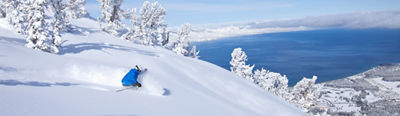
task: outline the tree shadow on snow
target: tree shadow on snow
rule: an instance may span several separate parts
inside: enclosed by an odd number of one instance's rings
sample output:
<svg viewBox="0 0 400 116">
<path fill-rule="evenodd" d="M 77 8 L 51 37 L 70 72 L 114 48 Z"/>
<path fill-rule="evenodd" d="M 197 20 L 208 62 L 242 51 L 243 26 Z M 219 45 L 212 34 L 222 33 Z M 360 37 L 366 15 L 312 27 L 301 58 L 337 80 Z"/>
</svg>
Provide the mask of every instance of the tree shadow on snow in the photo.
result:
<svg viewBox="0 0 400 116">
<path fill-rule="evenodd" d="M 169 96 L 171 94 L 170 90 L 169 90 L 165 88 L 163 88 L 164 92 L 162 95 L 165 96 Z"/>
<path fill-rule="evenodd" d="M 18 70 L 17 69 L 12 67 L 6 67 L 0 66 L 0 71 L 10 72 L 14 72 Z M 1 54 L 0 56 L 1 58 Z"/>
<path fill-rule="evenodd" d="M 58 82 L 54 83 L 44 82 L 32 81 L 28 81 L 24 82 L 16 80 L 0 80 L 0 85 L 11 86 L 15 86 L 19 85 L 30 86 L 43 87 L 60 86 L 69 86 L 80 85 L 78 84 L 71 83 L 65 82 Z"/>
<path fill-rule="evenodd" d="M 8 37 L 0 36 L 0 42 L 4 41 L 15 44 L 24 44 L 27 42 L 23 39 L 17 38 Z"/>
<path fill-rule="evenodd" d="M 72 30 L 71 30 L 68 32 L 65 33 L 70 33 L 78 35 L 85 36 L 91 33 L 100 32 L 100 30 L 98 30 L 91 28 L 82 27 L 74 25 Z"/>
<path fill-rule="evenodd" d="M 99 43 L 79 43 L 77 44 L 70 44 L 62 47 L 62 49 L 60 53 L 61 55 L 68 54 L 75 54 L 80 53 L 84 51 L 91 50 L 99 50 L 105 52 L 104 49 L 110 49 L 124 51 L 131 51 L 136 52 L 140 54 L 157 57 L 159 57 L 156 53 L 147 51 L 141 50 L 135 48 L 122 46 L 120 45 L 111 44 Z"/>
</svg>

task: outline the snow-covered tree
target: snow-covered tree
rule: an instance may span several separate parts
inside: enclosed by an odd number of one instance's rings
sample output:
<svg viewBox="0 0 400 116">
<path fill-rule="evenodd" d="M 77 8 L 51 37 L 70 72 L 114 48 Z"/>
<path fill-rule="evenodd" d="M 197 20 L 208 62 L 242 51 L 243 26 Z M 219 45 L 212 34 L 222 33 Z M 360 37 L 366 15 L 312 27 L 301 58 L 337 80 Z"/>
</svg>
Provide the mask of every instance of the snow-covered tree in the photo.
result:
<svg viewBox="0 0 400 116">
<path fill-rule="evenodd" d="M 69 10 L 69 12 L 68 12 L 70 17 L 74 19 L 79 18 L 83 16 L 87 15 L 87 12 L 84 6 L 85 6 L 86 2 L 85 0 L 67 0 L 66 3 L 66 10 Z"/>
<path fill-rule="evenodd" d="M 48 0 L 30 0 L 31 4 L 29 10 L 28 20 L 27 31 L 27 42 L 26 46 L 30 48 L 36 49 L 52 53 L 58 53 L 59 51 L 56 45 L 54 45 L 55 41 L 52 37 L 49 30 L 49 25 L 46 23 L 45 18 L 45 8 L 46 8 L 48 4 Z"/>
<path fill-rule="evenodd" d="M 231 68 L 231 72 L 233 72 L 239 76 L 244 78 L 252 82 L 255 82 L 252 80 L 254 80 L 252 76 L 253 76 L 253 72 L 254 65 L 250 66 L 251 65 L 246 65 L 247 57 L 247 55 L 243 52 L 241 48 L 235 48 L 231 54 L 232 58 L 230 62 L 231 65 L 230 70 Z"/>
<path fill-rule="evenodd" d="M 136 10 L 135 8 L 130 11 L 128 12 L 132 14 L 128 15 L 130 19 L 131 25 L 131 26 L 128 31 L 128 32 L 122 35 L 121 37 L 127 40 L 136 41 L 138 38 L 140 29 L 139 26 L 140 25 L 138 21 L 138 19 L 136 14 Z"/>
<path fill-rule="evenodd" d="M 317 105 L 316 104 L 316 102 L 319 97 L 320 94 L 319 89 L 321 87 L 320 85 L 316 85 L 315 82 L 317 80 L 317 76 L 313 76 L 312 79 L 304 78 L 295 85 L 291 91 L 292 97 L 291 95 L 290 101 L 300 107 L 304 109 L 302 110 L 307 110 L 309 107 Z"/>
<path fill-rule="evenodd" d="M 241 48 L 235 48 L 231 55 L 233 59 L 230 61 L 231 67 L 231 72 L 233 72 L 239 76 L 242 77 L 268 91 L 292 103 L 301 108 L 306 112 L 310 109 L 322 109 L 317 105 L 322 101 L 318 101 L 321 96 L 320 88 L 324 85 L 319 84 L 315 84 L 316 79 L 317 81 L 317 76 L 313 76 L 312 79 L 304 78 L 300 81 L 292 88 L 288 88 L 288 80 L 286 76 L 279 73 L 274 72 L 270 72 L 270 71 L 263 68 L 255 70 L 254 73 L 252 72 L 254 65 L 251 66 L 246 64 L 247 59 L 247 55 L 243 52 Z"/>
<path fill-rule="evenodd" d="M 107 24 L 104 26 L 100 25 L 104 32 L 105 31 L 114 35 L 118 35 L 120 33 L 117 31 L 124 27 L 124 25 L 121 21 L 122 17 L 123 19 L 125 14 L 124 11 L 120 9 L 120 6 L 123 0 L 98 0 L 101 4 L 102 12 L 101 16 L 99 19 L 99 20 L 104 22 Z"/>
<path fill-rule="evenodd" d="M 0 0 L 0 14 L 2 18 L 3 16 L 3 18 L 7 16 L 9 14 L 15 10 L 17 10 L 17 8 L 21 3 L 23 1 L 17 0 Z"/>
<path fill-rule="evenodd" d="M 265 86 L 268 84 L 264 84 L 264 80 L 268 77 L 266 77 L 267 71 L 267 69 L 266 71 L 263 67 L 261 70 L 258 69 L 254 71 L 253 77 L 255 85 L 256 84 L 261 86 L 259 87 L 266 88 L 268 91 L 269 86 Z"/>
<path fill-rule="evenodd" d="M 10 25 L 14 27 L 17 32 L 20 33 L 25 34 L 27 18 L 28 13 L 29 9 L 30 3 L 29 1 L 19 0 L 2 0 L 1 6 L 2 6 L 5 11 L 5 15 Z"/>
<path fill-rule="evenodd" d="M 121 19 L 129 19 L 131 22 L 131 28 L 125 33 L 121 37 L 129 40 L 137 42 L 139 40 L 142 44 L 146 45 L 150 45 L 165 46 L 169 41 L 169 33 L 166 29 L 167 25 L 165 23 L 164 19 L 166 12 L 164 8 L 157 2 L 151 3 L 149 1 L 145 1 L 142 6 L 139 12 L 139 17 L 136 13 L 136 9 L 128 10 L 124 11 L 119 8 L 123 0 L 98 0 L 101 4 L 102 12 L 99 21 L 102 21 L 106 23 L 106 26 L 100 25 L 103 30 L 110 33 L 114 35 L 119 35 L 118 30 L 125 27 L 121 21 Z M 192 54 L 197 56 L 197 52 L 193 52 Z M 189 50 L 186 54 L 189 54 Z"/>
<path fill-rule="evenodd" d="M 185 23 L 185 25 L 184 23 L 178 33 L 178 38 L 177 42 L 174 43 L 172 50 L 173 51 L 178 54 L 185 56 L 187 56 L 189 53 L 189 42 L 188 40 L 190 32 L 191 27 L 189 23 Z"/>
<path fill-rule="evenodd" d="M 106 23 L 111 22 L 110 18 L 111 19 L 113 7 L 111 3 L 114 3 L 114 0 L 98 0 L 96 1 L 100 2 L 101 6 L 100 5 L 101 9 L 101 15 L 100 20 L 101 18 L 103 22 L 104 20 Z"/>
<path fill-rule="evenodd" d="M 196 50 L 196 46 L 188 47 L 190 46 L 189 37 L 190 37 L 189 35 L 191 31 L 191 27 L 189 23 L 184 23 L 181 28 L 178 32 L 178 37 L 176 42 L 174 44 L 173 42 L 172 51 L 173 51 L 178 54 L 185 56 L 193 57 L 194 58 L 198 58 L 199 51 Z"/>
<path fill-rule="evenodd" d="M 66 7 L 66 5 L 61 2 L 64 0 L 50 0 L 50 5 L 52 6 L 53 14 L 53 26 L 54 24 L 52 31 L 53 44 L 58 47 L 60 47 L 62 42 L 61 38 L 60 31 L 66 31 L 71 30 L 71 26 L 69 22 L 69 20 L 65 11 Z"/>
<path fill-rule="evenodd" d="M 108 21 L 112 22 L 121 21 L 121 17 L 123 12 L 120 8 L 120 6 L 123 0 L 110 0 L 110 4 L 109 4 L 111 7 L 111 12 L 112 10 L 111 15 L 111 16 L 109 20 Z"/>
<path fill-rule="evenodd" d="M 164 19 L 166 12 L 164 8 L 157 2 L 151 3 L 147 1 L 145 1 L 142 6 L 140 10 L 140 22 L 138 35 L 144 45 L 154 45 L 154 44 L 162 46 L 166 45 L 166 42 L 167 44 L 169 39 L 169 35 L 166 30 L 166 26 L 167 26 L 164 21 Z"/>
<path fill-rule="evenodd" d="M 109 7 L 109 0 L 97 0 L 100 4 L 101 11 L 101 15 L 99 19 L 104 19 L 102 20 L 107 19 L 108 19 L 108 18 L 110 15 L 108 11 Z"/>
<path fill-rule="evenodd" d="M 286 76 L 279 73 L 273 72 L 268 71 L 270 70 L 266 70 L 263 68 L 260 70 L 258 70 L 254 71 L 254 76 L 253 74 L 254 82 L 256 84 L 272 93 L 273 93 L 281 97 L 283 97 L 287 94 L 288 90 L 288 81 Z"/>
<path fill-rule="evenodd" d="M 2 18 L 6 17 L 6 13 L 4 9 L 0 9 L 0 18 Z M 3 7 L 1 4 L 0 7 Z"/>
<path fill-rule="evenodd" d="M 6 12 L 7 12 L 5 0 L 0 0 L 0 18 L 5 18 L 6 16 Z"/>
<path fill-rule="evenodd" d="M 189 53 L 189 56 L 194 58 L 197 59 L 201 56 L 197 55 L 201 52 L 199 50 L 198 52 L 195 45 L 193 45 Z"/>
<path fill-rule="evenodd" d="M 285 99 L 287 98 L 287 95 L 289 95 L 288 82 L 288 77 L 287 79 L 286 75 L 282 75 L 278 73 L 271 72 L 270 74 L 272 77 L 275 76 L 275 89 L 274 93 L 279 96 L 280 96 Z"/>
<path fill-rule="evenodd" d="M 71 24 L 69 23 L 69 19 L 66 12 L 65 13 L 67 6 L 66 8 L 66 4 L 63 3 L 63 0 L 50 0 L 51 2 L 53 12 L 54 24 L 55 28 L 62 31 L 69 31 L 71 28 Z"/>
</svg>

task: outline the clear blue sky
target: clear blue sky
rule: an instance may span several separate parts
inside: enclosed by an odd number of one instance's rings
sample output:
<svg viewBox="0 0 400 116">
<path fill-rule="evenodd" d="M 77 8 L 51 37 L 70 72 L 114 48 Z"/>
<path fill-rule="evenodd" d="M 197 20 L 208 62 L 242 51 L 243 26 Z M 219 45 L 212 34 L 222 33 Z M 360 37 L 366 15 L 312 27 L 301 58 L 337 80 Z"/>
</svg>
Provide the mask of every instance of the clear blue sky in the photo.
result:
<svg viewBox="0 0 400 116">
<path fill-rule="evenodd" d="M 331 14 L 350 13 L 358 12 L 375 11 L 400 10 L 400 0 L 161 0 L 159 1 L 167 11 L 166 22 L 169 26 L 177 26 L 187 22 L 193 24 L 215 24 L 235 22 L 243 22 L 257 20 L 268 20 L 288 18 L 299 18 L 309 16 L 315 16 Z M 100 14 L 100 4 L 95 0 L 87 0 L 86 8 L 93 17 L 98 17 Z M 122 4 L 122 9 L 135 8 L 139 9 L 145 0 L 124 0 Z M 155 0 L 149 0 L 152 2 Z"/>
</svg>

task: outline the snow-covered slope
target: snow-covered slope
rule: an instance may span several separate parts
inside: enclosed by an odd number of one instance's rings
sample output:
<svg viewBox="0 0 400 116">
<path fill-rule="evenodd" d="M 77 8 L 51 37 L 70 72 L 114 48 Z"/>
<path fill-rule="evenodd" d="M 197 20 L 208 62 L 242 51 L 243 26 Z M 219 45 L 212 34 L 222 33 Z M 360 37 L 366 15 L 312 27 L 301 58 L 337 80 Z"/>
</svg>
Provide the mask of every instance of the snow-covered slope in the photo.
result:
<svg viewBox="0 0 400 116">
<path fill-rule="evenodd" d="M 118 115 L 203 115 L 215 115 L 219 116 L 226 115 L 231 116 L 236 115 L 240 116 L 249 115 L 304 115 L 301 111 L 277 97 L 265 91 L 243 79 L 213 64 L 191 58 L 180 56 L 163 48 L 138 45 L 112 36 L 99 30 L 97 22 L 90 19 L 83 18 L 71 21 L 77 27 L 72 33 L 63 33 L 63 40 L 66 40 L 59 56 L 24 47 L 25 41 L 22 36 L 7 28 L 5 21 L 0 21 L 0 115 Z M 150 69 L 140 77 L 143 87 L 138 90 L 128 90 L 120 92 L 114 91 L 121 88 L 120 79 L 136 64 L 141 65 Z"/>
</svg>

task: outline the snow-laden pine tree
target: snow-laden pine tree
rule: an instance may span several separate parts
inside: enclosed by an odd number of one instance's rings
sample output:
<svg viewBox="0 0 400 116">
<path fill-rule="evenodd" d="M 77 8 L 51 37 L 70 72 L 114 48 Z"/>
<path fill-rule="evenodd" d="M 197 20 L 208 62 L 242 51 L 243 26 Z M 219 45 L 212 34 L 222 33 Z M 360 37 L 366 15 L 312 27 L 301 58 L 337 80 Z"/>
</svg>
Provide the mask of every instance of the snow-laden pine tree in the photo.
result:
<svg viewBox="0 0 400 116">
<path fill-rule="evenodd" d="M 320 94 L 319 89 L 321 87 L 320 85 L 316 85 L 315 82 L 317 80 L 317 76 L 313 76 L 311 79 L 305 78 L 304 78 L 295 85 L 291 91 L 291 94 L 290 101 L 307 112 L 307 108 L 308 109 L 313 106 L 317 105 L 316 102 L 319 97 Z"/>
<path fill-rule="evenodd" d="M 188 40 L 190 32 L 191 32 L 191 27 L 189 23 L 184 23 L 186 24 L 183 24 L 181 28 L 178 32 L 178 38 L 177 42 L 174 43 L 172 50 L 173 51 L 178 54 L 185 56 L 187 56 L 189 53 L 189 40 Z"/>
<path fill-rule="evenodd" d="M 256 84 L 261 85 L 259 86 L 271 92 L 277 94 L 275 95 L 279 95 L 279 90 L 282 90 L 280 89 L 287 91 L 288 81 L 285 75 L 281 75 L 280 73 L 272 72 L 268 71 L 270 70 L 266 70 L 263 68 L 260 70 L 258 70 L 254 71 L 254 77 Z"/>
<path fill-rule="evenodd" d="M 196 47 L 197 46 L 193 45 L 189 53 L 189 57 L 194 57 L 192 58 L 198 59 L 200 57 L 199 54 L 200 51 L 197 51 Z"/>
<path fill-rule="evenodd" d="M 6 17 L 6 11 L 4 9 L 0 9 L 0 18 L 2 18 Z M 5 7 L 2 5 L 0 5 L 0 7 Z"/>
<path fill-rule="evenodd" d="M 62 1 L 64 0 L 50 0 L 50 4 L 53 12 L 53 24 L 52 22 L 53 27 L 52 32 L 53 44 L 58 47 L 60 47 L 62 42 L 61 38 L 60 31 L 67 31 L 71 30 L 71 26 L 69 22 L 69 17 L 68 19 L 67 15 L 65 11 L 66 10 L 66 6 Z"/>
<path fill-rule="evenodd" d="M 17 10 L 17 7 L 24 1 L 18 0 L 0 0 L 0 10 L 1 14 L 0 15 L 3 17 L 8 17 L 6 16 L 10 14 L 15 10 Z"/>
<path fill-rule="evenodd" d="M 306 112 L 310 109 L 325 110 L 317 105 L 322 102 L 320 101 L 327 102 L 323 100 L 320 100 L 321 94 L 320 89 L 323 85 L 319 84 L 315 84 L 316 79 L 317 81 L 317 76 L 313 76 L 312 79 L 304 78 L 300 81 L 292 88 L 288 88 L 288 80 L 286 76 L 279 73 L 274 72 L 270 72 L 270 71 L 263 68 L 260 70 L 258 69 L 254 71 L 254 75 L 252 72 L 254 65 L 251 66 L 246 64 L 247 59 L 247 55 L 243 52 L 241 48 L 235 48 L 231 55 L 233 59 L 230 61 L 231 67 L 231 72 L 233 72 L 239 76 L 242 77 L 268 91 L 294 104 L 298 107 L 302 109 Z"/>
<path fill-rule="evenodd" d="M 45 8 L 47 8 L 48 2 L 48 0 L 31 0 L 28 2 L 32 3 L 29 7 L 28 23 L 27 28 L 27 42 L 26 46 L 30 48 L 36 49 L 52 53 L 58 53 L 59 51 L 56 45 L 54 45 L 54 38 L 50 35 L 49 26 L 46 22 L 45 19 Z"/>
<path fill-rule="evenodd" d="M 273 72 L 268 71 L 270 70 L 266 70 L 263 68 L 260 70 L 258 69 L 254 71 L 254 76 L 253 74 L 254 82 L 256 84 L 272 93 L 273 93 L 281 97 L 283 97 L 287 94 L 288 90 L 288 81 L 286 76 L 279 73 Z"/>
<path fill-rule="evenodd" d="M 6 8 L 6 4 L 5 1 L 7 0 L 0 0 L 0 18 L 5 18 L 6 16 L 6 12 L 7 12 Z"/>
<path fill-rule="evenodd" d="M 79 18 L 88 14 L 84 6 L 85 6 L 86 2 L 85 0 L 66 0 L 66 10 L 68 10 L 68 15 L 73 19 Z"/>
<path fill-rule="evenodd" d="M 101 16 L 98 18 L 101 19 L 103 22 L 106 18 L 107 20 L 109 16 L 110 18 L 111 13 L 110 15 L 108 10 L 110 6 L 109 5 L 109 0 L 97 0 L 100 4 L 101 12 Z"/>
<path fill-rule="evenodd" d="M 123 38 L 127 40 L 130 40 L 135 42 L 138 41 L 139 31 L 140 31 L 138 19 L 136 13 L 136 8 L 133 8 L 133 9 L 129 11 L 130 15 L 128 15 L 130 19 L 131 25 L 131 26 L 128 30 L 128 32 L 122 35 L 121 38 Z"/>
<path fill-rule="evenodd" d="M 32 2 L 21 0 L 2 0 L 2 4 L 3 8 L 1 8 L 5 10 L 5 15 L 10 25 L 13 26 L 15 30 L 19 33 L 25 34 L 27 18 L 28 13 L 30 4 Z"/>
<path fill-rule="evenodd" d="M 254 82 L 253 76 L 253 72 L 254 65 L 250 66 L 251 65 L 246 65 L 247 57 L 247 55 L 243 52 L 241 48 L 235 48 L 231 54 L 232 58 L 230 62 L 231 65 L 230 70 L 231 68 L 231 72 L 233 72 L 239 76 L 244 78 L 252 82 Z"/>
<path fill-rule="evenodd" d="M 279 73 L 278 73 L 273 72 L 269 73 L 270 77 L 275 77 L 276 80 L 275 81 L 276 86 L 275 87 L 274 93 L 279 96 L 280 96 L 285 99 L 286 99 L 289 94 L 288 81 L 288 77 L 287 79 L 286 75 L 282 75 Z"/>
<path fill-rule="evenodd" d="M 198 58 L 199 51 L 196 50 L 196 46 L 188 47 L 190 46 L 189 37 L 190 37 L 189 35 L 191 31 L 191 25 L 188 23 L 184 23 L 181 28 L 178 32 L 178 36 L 177 41 L 173 44 L 172 49 L 175 53 L 185 56 L 193 57 L 194 58 Z"/>
<path fill-rule="evenodd" d="M 166 14 L 166 12 L 164 8 L 157 2 L 151 3 L 149 1 L 145 1 L 142 6 L 140 10 L 140 22 L 138 36 L 142 41 L 143 45 L 156 45 L 163 46 L 167 44 L 169 40 L 169 35 L 167 31 L 166 30 L 167 25 L 165 23 L 164 18 Z"/>
<path fill-rule="evenodd" d="M 101 4 L 102 13 L 100 18 L 98 19 L 101 21 L 106 23 L 106 26 L 100 25 L 103 30 L 104 31 L 110 33 L 114 35 L 118 35 L 120 33 L 117 31 L 123 28 L 124 28 L 124 24 L 121 21 L 121 20 L 125 14 L 123 10 L 120 9 L 120 6 L 123 0 L 98 0 Z"/>
<path fill-rule="evenodd" d="M 254 83 L 265 89 L 269 91 L 270 85 L 264 83 L 264 82 L 267 78 L 266 76 L 267 72 L 267 69 L 266 71 L 263 67 L 261 70 L 258 69 L 254 71 L 253 78 L 254 79 Z"/>
<path fill-rule="evenodd" d="M 121 4 L 123 0 L 110 0 L 109 6 L 111 7 L 108 7 L 112 9 L 110 9 L 111 11 L 111 15 L 109 20 L 107 21 L 114 22 L 121 21 L 121 17 L 123 13 L 123 12 L 120 8 Z"/>
</svg>

